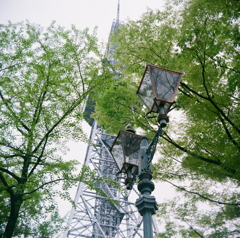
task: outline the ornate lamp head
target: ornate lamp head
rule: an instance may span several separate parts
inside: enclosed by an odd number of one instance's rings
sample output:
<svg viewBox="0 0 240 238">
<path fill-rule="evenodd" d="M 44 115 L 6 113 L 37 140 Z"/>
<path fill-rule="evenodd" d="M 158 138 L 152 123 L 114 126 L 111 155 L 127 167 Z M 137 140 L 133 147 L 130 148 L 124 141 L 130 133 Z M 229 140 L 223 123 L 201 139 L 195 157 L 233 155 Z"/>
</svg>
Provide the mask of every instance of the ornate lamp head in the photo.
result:
<svg viewBox="0 0 240 238">
<path fill-rule="evenodd" d="M 160 114 L 167 113 L 170 107 L 171 103 L 173 103 L 180 83 L 181 78 L 183 74 L 182 72 L 178 72 L 170 70 L 147 64 L 145 71 L 137 91 L 137 94 L 148 109 L 150 114 L 151 111 Z"/>
<path fill-rule="evenodd" d="M 138 167 L 139 163 L 138 159 L 140 147 L 141 139 L 142 141 L 142 136 L 135 134 L 135 132 L 131 127 L 129 124 L 126 131 L 122 130 L 119 131 L 118 135 L 113 143 L 112 148 L 111 146 L 110 151 L 116 163 L 120 173 L 125 173 L 127 174 L 126 185 L 131 179 L 133 174 L 136 174 L 137 172 Z"/>
</svg>

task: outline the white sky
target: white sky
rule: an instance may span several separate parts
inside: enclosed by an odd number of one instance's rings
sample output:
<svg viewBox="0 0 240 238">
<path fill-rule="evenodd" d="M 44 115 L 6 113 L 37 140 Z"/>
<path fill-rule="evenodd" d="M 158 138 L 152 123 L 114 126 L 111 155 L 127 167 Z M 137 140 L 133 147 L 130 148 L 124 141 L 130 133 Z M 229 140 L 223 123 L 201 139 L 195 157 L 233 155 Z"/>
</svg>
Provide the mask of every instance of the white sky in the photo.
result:
<svg viewBox="0 0 240 238">
<path fill-rule="evenodd" d="M 15 23 L 21 21 L 28 19 L 31 22 L 37 23 L 43 26 L 49 26 L 54 19 L 59 25 L 68 27 L 72 24 L 76 25 L 80 29 L 88 27 L 92 30 L 94 26 L 98 26 L 99 38 L 101 40 L 107 41 L 112 22 L 117 16 L 117 8 L 118 0 L 0 0 L 0 23 L 5 24 L 9 20 Z M 120 0 L 120 20 L 126 20 L 128 16 L 131 19 L 135 20 L 149 7 L 152 9 L 159 9 L 163 4 L 163 0 Z"/>
<path fill-rule="evenodd" d="M 54 19 L 57 23 L 57 24 L 68 28 L 73 24 L 79 29 L 83 29 L 87 27 L 91 29 L 98 25 L 98 36 L 100 41 L 104 41 L 106 43 L 108 38 L 113 19 L 116 19 L 117 15 L 117 8 L 118 0 L 0 0 L 0 24 L 5 24 L 9 21 L 14 23 L 27 20 L 45 27 L 49 26 Z M 127 18 L 134 20 L 138 19 L 142 13 L 146 11 L 148 7 L 152 9 L 160 9 L 164 4 L 164 0 L 120 0 L 120 20 L 125 22 Z M 86 146 L 81 143 L 72 143 L 70 146 L 70 151 L 68 155 L 71 159 L 75 159 L 79 160 L 83 163 L 84 162 Z M 171 196 L 172 192 L 169 191 L 169 186 L 161 185 L 161 191 L 158 186 L 153 194 L 157 197 L 157 201 L 161 200 L 165 197 Z M 65 204 L 60 206 L 60 214 L 65 215 L 71 208 L 70 204 Z M 76 191 L 76 187 L 71 192 L 74 199 Z M 86 125 L 86 131 L 90 131 Z"/>
</svg>

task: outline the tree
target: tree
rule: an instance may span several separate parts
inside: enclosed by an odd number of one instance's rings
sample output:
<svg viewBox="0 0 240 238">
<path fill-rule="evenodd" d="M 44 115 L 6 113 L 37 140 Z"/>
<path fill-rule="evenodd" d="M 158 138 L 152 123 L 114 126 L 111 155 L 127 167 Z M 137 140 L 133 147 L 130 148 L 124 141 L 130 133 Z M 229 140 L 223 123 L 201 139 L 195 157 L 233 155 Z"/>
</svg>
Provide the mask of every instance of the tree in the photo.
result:
<svg viewBox="0 0 240 238">
<path fill-rule="evenodd" d="M 184 71 L 184 76 L 180 85 L 177 101 L 180 107 L 181 114 L 177 114 L 179 118 L 175 119 L 174 123 L 169 123 L 160 140 L 161 144 L 159 148 L 160 154 L 158 161 L 154 166 L 154 177 L 159 180 L 168 182 L 184 193 L 186 197 L 182 204 L 168 205 L 176 208 L 173 212 L 178 219 L 167 222 L 166 231 L 161 237 L 171 237 L 170 233 L 178 234 L 182 237 L 193 237 L 193 232 L 196 236 L 209 237 L 229 237 L 239 234 L 239 211 L 240 200 L 239 195 L 240 147 L 239 90 L 240 86 L 239 55 L 239 46 L 240 42 L 239 33 L 239 16 L 240 2 L 235 0 L 229 1 L 224 0 L 218 1 L 196 0 L 180 1 L 174 0 L 167 3 L 165 11 L 149 10 L 137 21 L 130 20 L 120 27 L 119 31 L 112 36 L 117 46 L 115 55 L 119 63 L 118 69 L 133 87 L 141 79 L 146 62 L 177 71 Z M 122 119 L 114 116 L 114 112 L 106 121 L 108 111 L 97 102 L 95 117 L 100 119 L 101 123 L 116 133 L 117 129 L 114 121 L 118 120 L 119 124 L 126 122 L 126 117 L 137 127 L 143 128 L 150 137 L 156 132 L 156 123 L 154 119 L 146 120 L 143 115 L 147 112 L 138 107 L 137 99 L 130 100 L 121 93 Z M 215 209 L 204 217 L 195 215 L 200 211 L 199 202 L 207 201 Z M 119 100 L 113 100 L 110 109 L 117 110 Z M 195 207 L 190 207 L 188 203 L 193 203 Z M 111 92 L 106 91 L 106 98 Z M 189 209 L 194 212 L 185 213 Z M 102 122 L 101 116 L 106 117 Z M 126 87 L 126 92 L 131 91 Z M 221 216 L 229 221 L 224 221 Z M 182 218 L 182 223 L 178 221 Z"/>
<path fill-rule="evenodd" d="M 96 34 L 96 28 L 91 34 L 88 29 L 78 30 L 73 26 L 69 31 L 52 23 L 45 32 L 40 26 L 27 22 L 14 24 L 1 25 L 0 38 L 0 107 L 1 111 L 0 126 L 1 137 L 0 142 L 0 205 L 1 209 L 0 218 L 0 237 L 9 238 L 14 235 L 42 231 L 46 232 L 48 213 L 52 214 L 52 221 L 57 222 L 58 218 L 54 199 L 56 195 L 69 198 L 67 189 L 80 180 L 84 182 L 94 190 L 95 172 L 85 168 L 78 174 L 77 170 L 78 161 L 64 161 L 59 151 L 65 151 L 64 143 L 70 139 L 88 141 L 81 127 L 81 122 L 83 118 L 83 104 L 88 95 L 94 90 L 99 90 L 107 85 L 108 81 L 104 79 L 104 73 L 101 68 L 101 58 L 98 48 Z M 61 182 L 62 186 L 61 191 L 56 191 L 53 187 Z M 99 179 L 104 181 L 104 177 Z"/>
</svg>

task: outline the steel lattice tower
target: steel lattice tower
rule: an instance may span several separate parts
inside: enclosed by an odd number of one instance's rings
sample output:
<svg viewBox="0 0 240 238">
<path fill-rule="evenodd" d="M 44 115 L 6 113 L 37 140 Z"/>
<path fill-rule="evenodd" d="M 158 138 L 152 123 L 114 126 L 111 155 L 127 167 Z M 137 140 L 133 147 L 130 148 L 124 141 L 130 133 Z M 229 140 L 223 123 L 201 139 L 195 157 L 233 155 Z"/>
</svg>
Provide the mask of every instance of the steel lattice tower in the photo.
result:
<svg viewBox="0 0 240 238">
<path fill-rule="evenodd" d="M 84 183 L 80 182 L 78 186 L 75 198 L 76 207 L 72 208 L 69 219 L 67 231 L 64 233 L 63 238 L 73 238 L 77 237 L 98 238 L 138 238 L 143 237 L 143 233 L 142 218 L 138 212 L 135 203 L 136 199 L 141 195 L 139 193 L 134 187 L 131 191 L 127 190 L 121 192 L 117 190 L 110 185 L 102 184 L 97 184 L 95 185 L 114 199 L 118 201 L 118 206 L 111 203 L 104 197 L 89 189 Z M 98 176 L 104 176 L 115 180 L 121 182 L 121 178 L 116 175 L 118 171 L 114 161 L 109 151 L 109 149 L 115 138 L 115 136 L 105 134 L 103 130 L 98 126 L 96 121 L 90 120 L 89 124 L 91 127 L 90 140 L 92 143 L 88 145 L 84 163 L 92 169 L 96 169 L 98 172 Z M 116 46 L 110 44 L 106 50 L 107 60 L 112 64 L 116 63 L 113 54 Z M 116 31 L 120 23 L 119 18 L 119 0 L 118 3 L 117 20 L 112 22 L 111 33 Z M 157 228 L 153 218 L 153 229 L 156 233 Z M 89 108 L 87 104 L 86 109 L 87 115 L 91 113 Z M 91 104 L 90 99 L 88 103 Z"/>
</svg>

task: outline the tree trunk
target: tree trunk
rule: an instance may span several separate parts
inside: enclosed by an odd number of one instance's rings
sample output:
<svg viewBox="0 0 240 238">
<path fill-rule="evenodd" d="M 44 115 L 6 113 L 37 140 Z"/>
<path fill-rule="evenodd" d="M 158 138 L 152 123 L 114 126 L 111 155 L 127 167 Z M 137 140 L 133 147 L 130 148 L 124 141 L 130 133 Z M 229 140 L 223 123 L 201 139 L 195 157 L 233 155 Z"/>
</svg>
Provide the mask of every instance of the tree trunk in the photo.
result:
<svg viewBox="0 0 240 238">
<path fill-rule="evenodd" d="M 6 228 L 4 233 L 3 238 L 12 238 L 14 232 L 18 217 L 19 217 L 20 208 L 23 202 L 21 195 L 15 194 L 12 196 L 11 197 L 11 207 L 10 214 Z"/>
</svg>

